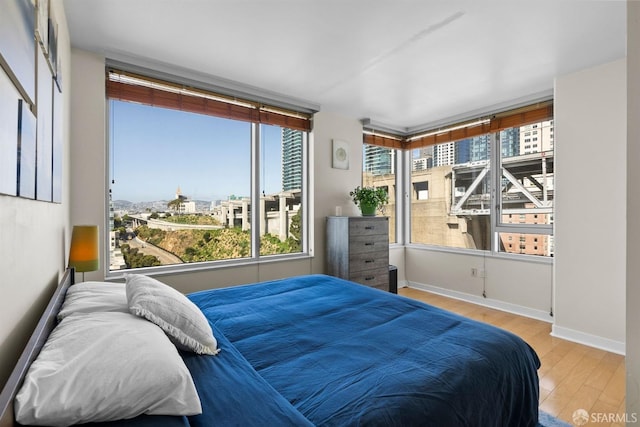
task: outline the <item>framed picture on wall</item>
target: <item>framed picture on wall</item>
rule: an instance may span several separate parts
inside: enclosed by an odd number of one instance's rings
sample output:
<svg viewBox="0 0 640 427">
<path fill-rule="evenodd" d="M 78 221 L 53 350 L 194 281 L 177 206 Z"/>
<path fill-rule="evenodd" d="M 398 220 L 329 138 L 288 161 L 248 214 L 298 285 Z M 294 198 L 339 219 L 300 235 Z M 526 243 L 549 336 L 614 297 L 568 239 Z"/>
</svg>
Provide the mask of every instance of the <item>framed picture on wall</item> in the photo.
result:
<svg viewBox="0 0 640 427">
<path fill-rule="evenodd" d="M 49 4 L 49 0 L 36 0 L 36 27 L 35 29 L 36 37 L 42 48 L 45 54 L 47 54 L 49 49 Z"/>
<path fill-rule="evenodd" d="M 55 73 L 55 81 L 58 92 L 62 92 L 62 75 L 61 62 L 60 58 L 58 58 L 57 63 L 57 70 Z"/>
<path fill-rule="evenodd" d="M 49 36 L 49 46 L 48 57 L 51 68 L 55 79 L 55 75 L 57 70 L 58 51 L 57 46 L 57 23 L 50 18 L 48 26 Z"/>
<path fill-rule="evenodd" d="M 34 37 L 35 15 L 35 7 L 31 0 L 1 0 L 0 23 L 0 65 L 16 86 L 22 97 L 31 103 L 35 103 L 35 65 L 37 44 Z M 15 109 L 15 103 L 12 108 Z"/>
<path fill-rule="evenodd" d="M 349 146 L 348 142 L 336 139 L 333 139 L 333 154 L 332 167 L 338 169 L 349 169 Z"/>
<path fill-rule="evenodd" d="M 63 98 L 61 93 L 57 90 L 53 90 L 53 114 L 52 123 L 53 127 L 52 140 L 52 202 L 57 203 L 62 203 L 62 161 L 63 151 L 62 130 L 63 122 L 62 117 L 63 103 L 62 105 Z"/>
<path fill-rule="evenodd" d="M 0 193 L 6 195 L 17 196 L 17 190 L 16 180 L 17 174 L 17 154 L 16 143 L 18 136 L 18 116 L 19 112 L 18 105 L 18 101 L 20 97 L 12 82 L 2 68 L 0 68 L 0 93 L 4 95 L 0 97 Z"/>
<path fill-rule="evenodd" d="M 17 151 L 18 155 L 17 176 L 17 195 L 24 198 L 34 199 L 36 194 L 36 118 L 27 105 L 23 100 L 18 100 L 18 132 Z"/>
<path fill-rule="evenodd" d="M 38 52 L 38 94 L 37 117 L 42 119 L 37 120 L 36 156 L 36 197 L 38 200 L 52 202 L 52 118 L 53 88 L 54 84 L 51 71 L 48 66 L 44 53 Z"/>
</svg>

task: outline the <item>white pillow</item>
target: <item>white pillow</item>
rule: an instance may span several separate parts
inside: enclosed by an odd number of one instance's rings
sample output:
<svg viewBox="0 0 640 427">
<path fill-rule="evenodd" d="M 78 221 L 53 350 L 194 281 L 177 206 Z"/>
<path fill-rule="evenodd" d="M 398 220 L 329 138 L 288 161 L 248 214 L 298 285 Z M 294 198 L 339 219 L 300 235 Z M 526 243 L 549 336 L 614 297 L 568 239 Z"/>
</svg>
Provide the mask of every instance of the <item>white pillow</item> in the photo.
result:
<svg viewBox="0 0 640 427">
<path fill-rule="evenodd" d="M 86 422 L 109 421 L 131 418 L 143 414 L 168 415 L 194 415 L 202 412 L 199 398 L 189 371 L 174 346 L 159 327 L 128 313 L 102 312 L 90 314 L 80 314 L 66 317 L 54 328 L 39 355 L 30 367 L 24 381 L 15 399 L 16 419 L 20 424 L 62 426 Z"/>
<path fill-rule="evenodd" d="M 201 354 L 216 355 L 219 351 L 217 347 L 217 341 L 213 335 L 211 327 L 201 310 L 183 294 L 167 285 L 153 278 L 147 276 L 134 274 L 126 274 L 126 292 L 130 313 L 143 317 L 157 325 L 165 331 L 178 348 Z"/>
<path fill-rule="evenodd" d="M 125 283 L 113 283 L 89 281 L 80 283 L 69 287 L 63 304 L 58 314 L 59 321 L 71 314 L 80 313 L 105 312 L 105 311 L 129 313 L 128 305 L 126 295 Z"/>
</svg>

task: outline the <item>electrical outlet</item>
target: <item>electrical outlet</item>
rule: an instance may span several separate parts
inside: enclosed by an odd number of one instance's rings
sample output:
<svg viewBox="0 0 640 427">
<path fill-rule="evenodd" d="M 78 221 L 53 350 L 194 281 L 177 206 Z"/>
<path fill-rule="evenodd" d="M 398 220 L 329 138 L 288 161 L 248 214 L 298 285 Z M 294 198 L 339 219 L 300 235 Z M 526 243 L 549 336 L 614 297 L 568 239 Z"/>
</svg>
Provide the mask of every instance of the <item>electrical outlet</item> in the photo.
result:
<svg viewBox="0 0 640 427">
<path fill-rule="evenodd" d="M 477 271 L 477 277 L 481 278 L 485 278 L 486 277 L 485 272 L 485 270 L 484 269 L 480 269 L 478 270 Z"/>
</svg>

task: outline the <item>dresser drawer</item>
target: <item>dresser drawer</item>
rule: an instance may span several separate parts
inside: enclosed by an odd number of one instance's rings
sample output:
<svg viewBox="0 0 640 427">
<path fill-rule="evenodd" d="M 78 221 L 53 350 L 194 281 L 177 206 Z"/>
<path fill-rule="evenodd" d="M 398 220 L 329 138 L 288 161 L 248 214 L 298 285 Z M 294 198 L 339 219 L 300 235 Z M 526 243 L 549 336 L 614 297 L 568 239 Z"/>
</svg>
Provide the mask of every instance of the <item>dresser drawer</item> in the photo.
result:
<svg viewBox="0 0 640 427">
<path fill-rule="evenodd" d="M 388 218 L 384 218 L 368 219 L 359 219 L 353 220 L 349 222 L 349 232 L 350 236 L 384 235 L 387 236 L 389 227 Z"/>
<path fill-rule="evenodd" d="M 328 274 L 343 278 L 366 286 L 388 291 L 389 287 L 389 219 L 385 217 L 351 217 L 333 216 L 327 218 L 326 228 L 327 246 L 326 258 Z"/>
<path fill-rule="evenodd" d="M 384 235 L 353 235 L 350 237 L 349 248 L 349 256 L 356 254 L 384 251 L 388 251 L 389 244 L 388 237 L 385 233 Z"/>
<path fill-rule="evenodd" d="M 372 270 L 357 272 L 350 275 L 349 280 L 365 285 L 382 289 L 388 291 L 388 265 L 383 268 Z"/>
<path fill-rule="evenodd" d="M 366 270 L 374 270 L 388 267 L 388 248 L 374 252 L 350 254 L 349 259 L 350 272 L 353 273 Z"/>
</svg>

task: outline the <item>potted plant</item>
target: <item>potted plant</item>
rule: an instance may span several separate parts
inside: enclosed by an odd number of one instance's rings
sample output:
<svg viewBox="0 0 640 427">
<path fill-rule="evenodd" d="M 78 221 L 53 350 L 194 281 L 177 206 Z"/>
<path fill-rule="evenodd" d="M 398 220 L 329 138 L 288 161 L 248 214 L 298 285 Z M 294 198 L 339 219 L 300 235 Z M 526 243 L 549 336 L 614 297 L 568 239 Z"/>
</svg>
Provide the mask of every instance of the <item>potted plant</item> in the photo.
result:
<svg viewBox="0 0 640 427">
<path fill-rule="evenodd" d="M 358 186 L 349 193 L 353 201 L 360 209 L 363 216 L 375 216 L 377 210 L 381 210 L 388 202 L 388 195 L 386 190 L 381 187 L 362 187 Z"/>
</svg>

